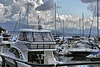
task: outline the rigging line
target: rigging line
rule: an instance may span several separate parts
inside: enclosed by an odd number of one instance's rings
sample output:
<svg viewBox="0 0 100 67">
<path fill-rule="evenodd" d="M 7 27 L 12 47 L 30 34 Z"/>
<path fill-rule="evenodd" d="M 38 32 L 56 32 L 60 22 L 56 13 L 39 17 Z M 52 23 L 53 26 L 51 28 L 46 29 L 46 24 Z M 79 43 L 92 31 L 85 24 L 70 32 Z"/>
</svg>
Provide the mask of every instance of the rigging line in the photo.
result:
<svg viewBox="0 0 100 67">
<path fill-rule="evenodd" d="M 90 37 L 92 29 L 94 18 L 93 16 L 92 23 L 90 29 L 89 35 L 88 38 Z"/>
<path fill-rule="evenodd" d="M 14 34 L 17 26 L 18 21 L 17 20 L 15 25 L 13 34 Z"/>
<path fill-rule="evenodd" d="M 60 22 L 61 29 L 63 30 L 62 24 L 60 19 L 58 10 L 57 9 L 58 17 L 58 18 Z"/>
<path fill-rule="evenodd" d="M 19 29 L 20 29 L 21 17 L 21 10 L 19 13 Z"/>
<path fill-rule="evenodd" d="M 19 13 L 19 20 L 18 22 L 17 20 L 15 25 L 13 34 L 14 34 L 18 23 L 19 21 L 19 30 L 20 28 L 20 22 L 21 18 L 20 20 L 21 16 L 21 10 Z"/>
<path fill-rule="evenodd" d="M 93 16 L 92 23 L 90 29 L 89 35 L 88 38 L 90 37 L 93 25 L 94 16 L 96 12 L 96 5 L 95 7 L 95 11 L 94 9 Z"/>
</svg>

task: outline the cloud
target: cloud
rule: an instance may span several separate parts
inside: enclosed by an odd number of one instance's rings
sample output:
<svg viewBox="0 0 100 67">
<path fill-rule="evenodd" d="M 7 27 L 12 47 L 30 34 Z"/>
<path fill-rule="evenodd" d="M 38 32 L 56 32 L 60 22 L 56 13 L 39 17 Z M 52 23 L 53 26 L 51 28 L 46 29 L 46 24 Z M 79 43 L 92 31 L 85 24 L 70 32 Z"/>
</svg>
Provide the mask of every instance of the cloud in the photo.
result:
<svg viewBox="0 0 100 67">
<path fill-rule="evenodd" d="M 54 8 L 54 4 L 53 0 L 49 0 L 45 2 L 43 3 L 45 4 L 42 4 L 36 8 L 36 10 L 43 11 L 50 10 Z"/>
<path fill-rule="evenodd" d="M 80 0 L 85 3 L 90 3 L 95 1 L 97 0 Z"/>
<path fill-rule="evenodd" d="M 81 0 L 82 2 L 87 4 L 87 9 L 91 11 L 94 17 L 96 17 L 97 16 L 97 0 Z M 98 11 L 99 13 L 98 13 L 100 17 L 100 8 Z M 100 7 L 100 3 L 98 6 Z M 99 0 L 99 4 L 100 2 L 100 0 Z"/>
<path fill-rule="evenodd" d="M 40 24 L 44 27 L 42 28 L 51 29 L 55 29 L 55 27 L 54 18 L 55 18 L 53 14 L 52 16 L 52 10 L 50 10 L 54 8 L 54 4 L 53 0 L 45 0 L 47 1 L 39 0 L 9 0 L 9 3 L 8 0 L 0 0 L 0 22 L 6 22 L 4 23 L 9 22 L 15 22 L 19 20 L 19 13 L 21 10 L 21 23 L 26 24 L 27 22 L 26 23 L 27 18 L 26 17 L 27 9 L 27 5 L 31 5 L 29 7 L 29 15 L 28 19 L 29 25 L 37 25 L 38 19 L 37 20 L 38 16 L 40 17 L 39 21 L 40 19 Z M 79 27 L 78 22 L 80 17 L 71 15 L 60 15 L 56 14 L 57 18 L 57 27 L 58 29 L 61 28 L 61 24 L 63 23 L 63 19 L 65 23 L 65 27 L 68 28 L 74 28 L 79 29 Z M 89 26 L 92 19 L 86 19 L 85 17 L 85 23 L 88 24 L 84 27 L 87 28 Z M 93 7 L 88 7 L 91 8 Z M 94 26 L 96 25 L 95 23 Z"/>
</svg>

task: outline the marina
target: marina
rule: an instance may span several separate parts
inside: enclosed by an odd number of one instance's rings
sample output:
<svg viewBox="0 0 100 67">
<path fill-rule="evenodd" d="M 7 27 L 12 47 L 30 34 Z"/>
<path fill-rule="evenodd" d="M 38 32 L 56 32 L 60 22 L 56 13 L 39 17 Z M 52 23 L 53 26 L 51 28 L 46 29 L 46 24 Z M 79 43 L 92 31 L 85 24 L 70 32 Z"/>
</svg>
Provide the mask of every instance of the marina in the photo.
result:
<svg viewBox="0 0 100 67">
<path fill-rule="evenodd" d="M 0 0 L 0 67 L 100 67 L 100 33 L 99 29 L 100 29 L 99 19 L 100 15 L 100 11 L 99 6 L 100 0 L 78 0 L 76 1 L 70 0 L 24 0 Z"/>
</svg>

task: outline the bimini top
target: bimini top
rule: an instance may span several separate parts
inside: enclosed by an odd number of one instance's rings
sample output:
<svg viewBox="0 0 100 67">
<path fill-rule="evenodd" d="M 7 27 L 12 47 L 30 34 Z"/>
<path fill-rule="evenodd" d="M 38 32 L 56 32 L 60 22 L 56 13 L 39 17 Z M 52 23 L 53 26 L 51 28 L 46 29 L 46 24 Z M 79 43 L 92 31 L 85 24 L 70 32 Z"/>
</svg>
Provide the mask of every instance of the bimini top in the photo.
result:
<svg viewBox="0 0 100 67">
<path fill-rule="evenodd" d="M 52 32 L 50 30 L 46 30 L 42 29 L 41 30 L 37 29 L 21 29 L 18 31 L 23 32 Z"/>
</svg>

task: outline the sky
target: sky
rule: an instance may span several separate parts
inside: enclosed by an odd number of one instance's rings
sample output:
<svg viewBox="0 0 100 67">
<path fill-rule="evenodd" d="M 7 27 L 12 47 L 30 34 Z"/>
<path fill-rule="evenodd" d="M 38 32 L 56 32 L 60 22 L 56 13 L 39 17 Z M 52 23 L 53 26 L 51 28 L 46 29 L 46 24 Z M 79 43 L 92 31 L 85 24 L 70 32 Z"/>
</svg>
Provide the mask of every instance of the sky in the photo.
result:
<svg viewBox="0 0 100 67">
<path fill-rule="evenodd" d="M 87 5 L 82 2 L 80 1 L 82 0 L 55 0 L 57 4 L 58 5 L 62 7 L 63 8 L 60 8 L 58 9 L 61 15 L 62 14 L 66 14 L 69 15 L 67 14 L 71 15 L 75 15 L 81 17 L 82 13 L 83 11 L 84 13 L 86 18 L 87 16 L 87 18 L 94 15 L 91 13 L 92 12 L 87 9 Z"/>
<path fill-rule="evenodd" d="M 83 26 L 79 26 L 79 23 L 80 23 L 82 23 L 82 13 L 84 13 L 84 17 L 85 29 L 89 29 L 91 24 L 92 19 L 93 21 L 93 16 L 95 17 L 97 16 L 96 9 L 97 9 L 96 6 L 97 3 L 96 0 L 0 0 L 0 23 L 5 23 L 5 24 L 9 22 L 11 22 L 15 23 L 19 21 L 21 18 L 21 23 L 26 24 L 27 24 L 27 8 L 28 4 L 29 6 L 28 10 L 29 8 L 28 15 L 29 15 L 28 20 L 28 24 L 32 26 L 33 25 L 37 25 L 38 19 L 37 19 L 39 15 L 39 20 L 41 25 L 42 25 L 43 28 L 54 30 L 55 28 L 54 17 L 55 3 L 57 4 L 56 9 L 57 9 L 56 13 L 57 11 L 56 17 L 57 29 L 58 31 L 61 30 L 63 21 L 64 21 L 65 28 L 66 28 L 68 33 L 68 31 L 72 32 L 74 30 L 70 31 L 70 29 L 74 29 L 78 30 Z M 94 19 L 93 27 L 96 27 L 96 19 Z M 81 21 L 79 22 L 79 20 L 80 18 Z M 22 15 L 19 15 L 20 14 Z"/>
</svg>

